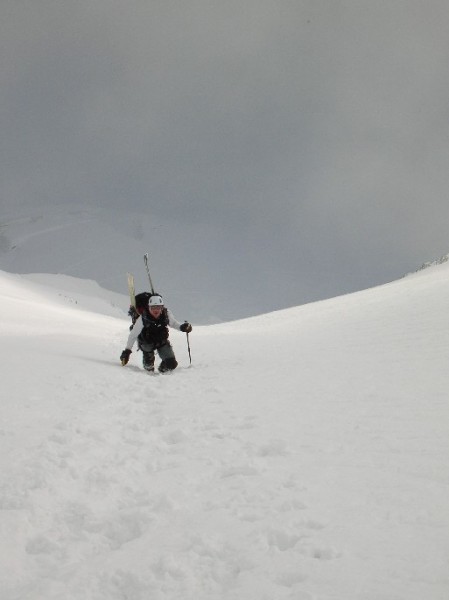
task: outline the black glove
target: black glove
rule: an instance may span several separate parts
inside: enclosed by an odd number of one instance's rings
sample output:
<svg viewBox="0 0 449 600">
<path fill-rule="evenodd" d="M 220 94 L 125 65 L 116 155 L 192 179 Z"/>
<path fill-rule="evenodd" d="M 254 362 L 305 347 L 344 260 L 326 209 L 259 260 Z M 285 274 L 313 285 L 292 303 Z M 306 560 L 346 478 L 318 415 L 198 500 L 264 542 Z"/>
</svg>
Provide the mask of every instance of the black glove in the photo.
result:
<svg viewBox="0 0 449 600">
<path fill-rule="evenodd" d="M 127 349 L 125 349 L 121 354 L 120 358 L 122 366 L 124 366 L 128 363 L 130 355 L 132 352 L 131 350 Z"/>
<path fill-rule="evenodd" d="M 180 327 L 180 331 L 186 333 L 190 333 L 192 330 L 192 326 L 190 323 L 186 322 L 184 322 Z"/>
</svg>

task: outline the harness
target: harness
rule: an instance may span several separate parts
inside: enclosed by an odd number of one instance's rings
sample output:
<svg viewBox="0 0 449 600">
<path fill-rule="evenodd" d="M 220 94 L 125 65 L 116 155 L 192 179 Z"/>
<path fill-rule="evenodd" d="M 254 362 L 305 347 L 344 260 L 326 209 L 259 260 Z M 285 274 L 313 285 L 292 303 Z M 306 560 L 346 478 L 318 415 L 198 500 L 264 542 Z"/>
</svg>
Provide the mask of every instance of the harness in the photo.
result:
<svg viewBox="0 0 449 600">
<path fill-rule="evenodd" d="M 143 328 L 138 337 L 139 342 L 153 345 L 156 348 L 162 346 L 167 342 L 169 335 L 168 324 L 169 326 L 169 320 L 166 307 L 164 308 L 159 318 L 158 319 L 154 319 L 149 312 L 145 309 L 141 316 L 143 325 Z"/>
</svg>

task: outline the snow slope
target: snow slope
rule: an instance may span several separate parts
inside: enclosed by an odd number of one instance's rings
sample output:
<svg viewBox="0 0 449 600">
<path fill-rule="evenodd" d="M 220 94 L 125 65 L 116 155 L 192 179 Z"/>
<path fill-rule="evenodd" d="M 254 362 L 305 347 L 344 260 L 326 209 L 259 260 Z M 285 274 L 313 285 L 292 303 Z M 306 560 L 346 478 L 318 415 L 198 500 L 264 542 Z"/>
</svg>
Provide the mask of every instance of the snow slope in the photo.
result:
<svg viewBox="0 0 449 600">
<path fill-rule="evenodd" d="M 0 272 L 1 449 L 0 514 L 0 598 L 4 600 L 442 600 L 449 598 L 449 378 L 447 364 L 449 353 L 449 262 L 395 282 L 363 292 L 240 321 L 194 329 L 190 337 L 193 363 L 189 368 L 185 336 L 175 331 L 170 335 L 181 367 L 173 374 L 152 376 L 141 370 L 140 353 L 133 352 L 129 366 L 121 368 L 118 358 L 127 338 L 126 298 L 110 294 L 92 283 L 59 276 L 18 276 Z"/>
</svg>

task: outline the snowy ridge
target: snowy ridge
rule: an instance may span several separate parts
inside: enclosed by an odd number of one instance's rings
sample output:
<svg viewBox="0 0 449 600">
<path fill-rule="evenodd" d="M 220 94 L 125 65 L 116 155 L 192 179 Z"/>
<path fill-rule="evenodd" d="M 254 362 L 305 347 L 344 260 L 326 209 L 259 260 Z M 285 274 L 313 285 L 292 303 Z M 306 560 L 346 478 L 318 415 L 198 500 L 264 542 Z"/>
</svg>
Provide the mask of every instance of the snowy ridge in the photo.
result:
<svg viewBox="0 0 449 600">
<path fill-rule="evenodd" d="M 118 361 L 129 325 L 119 301 L 91 282 L 44 276 L 26 277 L 0 273 L 0 358 L 2 366 L 0 517 L 0 597 L 4 600 L 402 600 L 446 600 L 449 593 L 449 438 L 448 434 L 449 267 L 449 262 L 391 284 L 330 300 L 226 324 L 194 328 L 191 338 L 193 365 L 189 368 L 184 334 L 170 333 L 181 368 L 171 375 L 150 376 L 141 369 L 141 353 L 134 352 L 126 369 Z"/>
<path fill-rule="evenodd" d="M 447 254 L 434 261 L 429 261 L 424 263 L 419 267 L 418 271 L 426 269 L 430 267 L 445 263 L 449 260 L 449 254 Z"/>
</svg>

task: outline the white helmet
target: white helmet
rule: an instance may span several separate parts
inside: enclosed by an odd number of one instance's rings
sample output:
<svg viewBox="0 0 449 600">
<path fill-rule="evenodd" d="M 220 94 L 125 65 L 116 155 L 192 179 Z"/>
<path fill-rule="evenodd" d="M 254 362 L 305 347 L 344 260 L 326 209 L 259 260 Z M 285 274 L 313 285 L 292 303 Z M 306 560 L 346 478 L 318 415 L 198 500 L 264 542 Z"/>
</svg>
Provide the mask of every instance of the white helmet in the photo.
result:
<svg viewBox="0 0 449 600">
<path fill-rule="evenodd" d="M 159 295 L 152 295 L 149 299 L 149 307 L 158 306 L 162 306 L 164 305 L 162 297 Z"/>
</svg>

